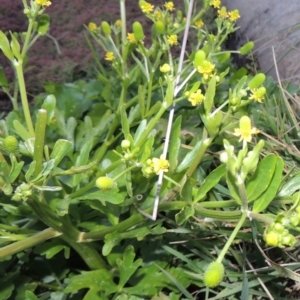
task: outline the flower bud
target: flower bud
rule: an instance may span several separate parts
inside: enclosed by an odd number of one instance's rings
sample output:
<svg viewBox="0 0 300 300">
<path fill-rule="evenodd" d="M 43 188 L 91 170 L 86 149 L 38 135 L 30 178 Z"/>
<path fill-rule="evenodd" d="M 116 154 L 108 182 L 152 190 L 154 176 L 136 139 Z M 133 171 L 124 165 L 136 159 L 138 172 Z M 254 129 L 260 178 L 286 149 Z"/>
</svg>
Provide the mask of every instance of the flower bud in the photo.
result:
<svg viewBox="0 0 300 300">
<path fill-rule="evenodd" d="M 206 58 L 206 55 L 204 51 L 203 50 L 199 50 L 195 53 L 194 60 L 194 64 L 195 68 L 199 67 Z"/>
<path fill-rule="evenodd" d="M 204 283 L 206 287 L 213 288 L 219 285 L 222 281 L 224 277 L 225 272 L 224 265 L 221 263 L 217 262 L 214 262 L 210 263 L 207 269 L 204 274 Z"/>
<path fill-rule="evenodd" d="M 247 43 L 240 48 L 240 50 L 239 50 L 242 55 L 246 55 L 248 53 L 252 50 L 254 46 L 254 42 L 251 41 Z"/>
<path fill-rule="evenodd" d="M 155 29 L 157 34 L 161 34 L 160 35 L 165 33 L 165 26 L 164 22 L 159 20 L 159 22 L 158 20 L 155 24 Z"/>
<path fill-rule="evenodd" d="M 131 141 L 124 139 L 126 140 L 122 140 L 121 145 L 121 146 L 123 149 L 127 149 L 130 148 L 131 143 L 129 142 Z"/>
<path fill-rule="evenodd" d="M 277 246 L 278 246 L 280 239 L 280 237 L 278 233 L 274 231 L 267 233 L 264 237 L 264 239 L 267 245 L 272 247 Z"/>
<path fill-rule="evenodd" d="M 260 73 L 255 76 L 254 77 L 248 84 L 248 86 L 250 89 L 254 89 L 257 88 L 262 85 L 265 80 L 265 75 L 262 73 Z"/>
<path fill-rule="evenodd" d="M 101 23 L 101 27 L 105 35 L 107 36 L 111 35 L 111 29 L 109 24 L 107 23 L 109 22 L 104 21 Z"/>
<path fill-rule="evenodd" d="M 134 22 L 132 26 L 133 32 L 137 40 L 137 41 L 141 41 L 143 40 L 145 36 L 144 35 L 143 28 L 141 24 L 142 23 L 135 21 L 137 22 Z"/>
<path fill-rule="evenodd" d="M 19 148 L 18 141 L 15 136 L 8 136 L 4 139 L 3 146 L 4 146 L 4 150 L 10 154 L 17 154 L 19 150 Z"/>
<path fill-rule="evenodd" d="M 114 183 L 113 179 L 109 178 L 110 177 L 102 176 L 104 177 L 99 177 L 96 181 L 96 186 L 103 191 L 105 191 L 111 189 L 113 187 Z"/>
</svg>

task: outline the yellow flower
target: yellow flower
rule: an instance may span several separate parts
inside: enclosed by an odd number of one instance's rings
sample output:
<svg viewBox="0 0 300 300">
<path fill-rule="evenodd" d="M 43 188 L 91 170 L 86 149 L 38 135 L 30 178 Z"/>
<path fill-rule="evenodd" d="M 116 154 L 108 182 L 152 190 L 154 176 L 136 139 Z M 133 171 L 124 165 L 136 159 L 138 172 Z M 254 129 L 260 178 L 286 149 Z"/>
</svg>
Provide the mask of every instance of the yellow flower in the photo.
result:
<svg viewBox="0 0 300 300">
<path fill-rule="evenodd" d="M 141 9 L 143 13 L 148 14 L 152 12 L 154 8 L 154 5 L 151 4 L 145 1 L 144 0 L 141 6 Z"/>
<path fill-rule="evenodd" d="M 115 58 L 114 53 L 112 52 L 107 52 L 105 56 L 105 60 L 109 61 L 113 61 Z"/>
<path fill-rule="evenodd" d="M 127 37 L 128 41 L 132 44 L 136 44 L 137 42 L 137 40 L 134 34 L 132 33 L 128 33 Z"/>
<path fill-rule="evenodd" d="M 222 8 L 218 10 L 218 18 L 222 19 L 226 19 L 228 17 L 228 13 L 227 12 L 226 7 L 222 7 Z"/>
<path fill-rule="evenodd" d="M 156 10 L 154 14 L 154 16 L 156 20 L 160 20 L 162 18 L 162 14 L 160 10 Z"/>
<path fill-rule="evenodd" d="M 170 46 L 176 45 L 178 44 L 177 35 L 171 35 L 167 37 L 167 42 L 168 42 Z"/>
<path fill-rule="evenodd" d="M 265 87 L 261 87 L 257 89 L 251 89 L 252 96 L 251 94 L 250 99 L 255 101 L 256 102 L 262 103 L 264 99 L 264 96 L 266 92 L 266 88 Z"/>
<path fill-rule="evenodd" d="M 166 63 L 164 64 L 160 67 L 160 70 L 162 73 L 166 73 L 170 72 L 171 68 L 169 64 Z"/>
<path fill-rule="evenodd" d="M 169 11 L 171 11 L 175 10 L 174 5 L 175 4 L 171 1 L 167 2 L 165 2 L 164 7 Z"/>
<path fill-rule="evenodd" d="M 260 131 L 254 127 L 252 129 L 251 125 L 251 121 L 249 117 L 247 116 L 242 116 L 239 123 L 240 127 L 239 128 L 235 128 L 235 132 L 234 135 L 240 137 L 239 142 L 243 141 L 243 142 L 245 146 L 247 142 L 251 142 L 253 133 L 254 134 L 258 134 Z"/>
<path fill-rule="evenodd" d="M 229 19 L 233 22 L 238 21 L 236 20 L 240 18 L 239 11 L 236 9 L 230 12 L 228 12 Z"/>
<path fill-rule="evenodd" d="M 168 160 L 162 158 L 162 156 L 159 158 L 153 158 L 151 163 L 151 167 L 152 167 L 154 172 L 159 175 L 160 171 L 167 172 L 169 171 L 169 164 Z"/>
<path fill-rule="evenodd" d="M 35 0 L 36 4 L 40 6 L 47 7 L 51 5 L 52 4 L 51 1 L 45 0 Z"/>
<path fill-rule="evenodd" d="M 202 20 L 199 20 L 195 22 L 195 26 L 199 29 L 202 27 L 203 27 L 204 23 Z"/>
<path fill-rule="evenodd" d="M 220 0 L 211 0 L 210 5 L 214 7 L 215 8 L 220 8 L 221 2 Z"/>
<path fill-rule="evenodd" d="M 192 105 L 192 106 L 196 106 L 200 104 L 205 100 L 205 96 L 202 93 L 200 89 L 199 89 L 195 92 L 193 92 L 189 94 L 188 101 L 190 101 Z"/>
<path fill-rule="evenodd" d="M 88 25 L 89 30 L 91 31 L 95 31 L 97 29 L 97 25 L 93 22 L 90 22 Z"/>
<path fill-rule="evenodd" d="M 201 65 L 197 67 L 197 71 L 201 74 L 203 74 L 204 79 L 207 80 L 211 75 L 212 77 L 213 70 L 214 72 L 215 65 L 210 62 L 206 60 L 205 60 L 200 64 Z"/>
<path fill-rule="evenodd" d="M 121 27 L 122 25 L 122 23 L 120 19 L 119 19 L 115 21 L 115 26 L 117 27 Z"/>
</svg>

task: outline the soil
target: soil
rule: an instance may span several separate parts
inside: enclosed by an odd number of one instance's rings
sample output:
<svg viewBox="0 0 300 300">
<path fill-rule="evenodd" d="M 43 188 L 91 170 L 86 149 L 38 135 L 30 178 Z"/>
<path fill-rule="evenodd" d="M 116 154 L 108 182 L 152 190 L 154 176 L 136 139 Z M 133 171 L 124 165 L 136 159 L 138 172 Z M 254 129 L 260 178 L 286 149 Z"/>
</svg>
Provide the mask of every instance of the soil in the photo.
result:
<svg viewBox="0 0 300 300">
<path fill-rule="evenodd" d="M 98 25 L 103 21 L 113 22 L 119 18 L 119 0 L 91 0 L 87 1 L 79 0 L 52 0 L 52 5 L 44 11 L 51 17 L 51 25 L 49 34 L 40 38 L 29 51 L 29 59 L 26 70 L 25 78 L 28 92 L 32 97 L 42 91 L 43 85 L 48 82 L 54 82 L 59 83 L 70 82 L 82 78 L 91 78 L 94 76 L 93 61 L 84 34 L 88 32 L 83 25 L 93 21 Z M 27 21 L 26 17 L 23 13 L 23 5 L 22 0 L 0 0 L 0 29 L 4 32 L 24 32 L 27 28 Z M 145 25 L 147 25 L 147 20 L 139 8 L 137 0 L 127 0 L 125 1 L 128 24 L 138 20 Z M 12 81 L 14 77 L 12 68 L 4 57 L 0 52 L 0 67 L 3 66 L 6 76 Z M 6 111 L 11 109 L 10 102 L 5 94 L 0 92 L 0 111 Z M 158 0 L 148 0 L 155 5 L 162 5 L 166 1 Z M 183 4 L 181 0 L 173 0 L 176 7 Z M 149 30 L 151 26 L 144 26 Z"/>
</svg>

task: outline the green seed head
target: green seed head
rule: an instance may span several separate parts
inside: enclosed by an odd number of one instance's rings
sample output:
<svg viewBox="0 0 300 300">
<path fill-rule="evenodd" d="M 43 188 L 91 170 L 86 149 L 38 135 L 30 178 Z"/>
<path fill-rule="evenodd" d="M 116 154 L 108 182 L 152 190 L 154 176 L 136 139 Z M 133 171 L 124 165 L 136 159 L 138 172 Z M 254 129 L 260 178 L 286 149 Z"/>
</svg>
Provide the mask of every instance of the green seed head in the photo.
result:
<svg viewBox="0 0 300 300">
<path fill-rule="evenodd" d="M 110 177 L 106 177 L 102 176 L 104 177 L 99 177 L 96 181 L 96 186 L 103 191 L 109 190 L 113 187 L 114 183 L 113 179 L 109 178 Z"/>
<path fill-rule="evenodd" d="M 130 144 L 131 145 L 129 140 L 123 140 L 122 139 L 121 146 L 123 149 L 127 149 L 130 148 Z"/>
<path fill-rule="evenodd" d="M 155 29 L 158 34 L 164 34 L 165 32 L 165 25 L 163 21 L 157 21 L 155 24 Z"/>
<path fill-rule="evenodd" d="M 250 41 L 240 48 L 240 52 L 242 55 L 246 55 L 248 53 L 252 50 L 254 46 L 254 42 Z"/>
<path fill-rule="evenodd" d="M 221 263 L 217 262 L 213 262 L 211 263 L 210 263 L 207 269 L 204 274 L 204 285 L 205 283 L 206 287 L 213 288 L 219 285 L 222 281 L 224 277 L 225 272 L 224 265 Z"/>
<path fill-rule="evenodd" d="M 143 31 L 143 27 L 142 27 L 141 23 L 136 21 L 137 22 L 134 22 L 132 26 L 133 32 L 135 36 L 138 41 L 142 41 L 143 40 L 145 36 Z"/>
<path fill-rule="evenodd" d="M 195 54 L 194 61 L 194 65 L 196 68 L 200 66 L 206 58 L 206 53 L 202 50 L 198 50 Z"/>
<path fill-rule="evenodd" d="M 18 141 L 15 136 L 7 136 L 4 140 L 3 144 L 4 148 L 4 150 L 10 154 L 17 154 L 19 149 Z"/>
<path fill-rule="evenodd" d="M 262 85 L 265 80 L 265 74 L 261 73 L 260 73 L 255 76 L 254 77 L 248 84 L 248 86 L 250 89 L 254 89 L 257 88 Z"/>
</svg>

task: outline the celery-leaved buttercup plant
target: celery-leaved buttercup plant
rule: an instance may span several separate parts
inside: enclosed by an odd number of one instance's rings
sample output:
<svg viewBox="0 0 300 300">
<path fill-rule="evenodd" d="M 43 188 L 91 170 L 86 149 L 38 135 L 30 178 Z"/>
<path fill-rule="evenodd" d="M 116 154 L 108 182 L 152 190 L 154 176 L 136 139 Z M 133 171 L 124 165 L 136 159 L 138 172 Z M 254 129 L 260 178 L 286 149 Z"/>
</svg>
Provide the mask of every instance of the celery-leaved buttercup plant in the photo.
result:
<svg viewBox="0 0 300 300">
<path fill-rule="evenodd" d="M 236 28 L 235 23 L 240 16 L 237 10 L 227 11 L 219 0 L 203 1 L 193 15 L 193 2 L 184 1 L 185 10 L 181 11 L 169 0 L 159 8 L 146 1 L 139 1 L 139 7 L 152 24 L 151 30 L 145 30 L 140 22 L 134 21 L 128 33 L 124 0 L 120 1 L 120 19 L 111 24 L 104 20 L 100 24 L 88 23 L 87 31 L 104 52 L 102 59 L 97 56 L 98 51 L 91 39 L 87 39 L 95 58 L 98 79 L 88 82 L 82 81 L 61 85 L 50 83 L 45 87 L 47 94 L 36 97 L 34 110 L 29 112 L 22 66 L 26 63 L 29 47 L 49 28 L 49 17 L 43 12 L 52 2 L 40 0 L 30 1 L 30 5 L 24 0 L 24 12 L 28 18 L 28 30 L 24 35 L 0 33 L 0 48 L 15 70 L 17 86 L 13 95 L 5 77 L 1 75 L 1 87 L 13 101 L 14 109 L 1 123 L 0 185 L 2 192 L 0 233 L 3 239 L 0 251 L 3 267 L 4 282 L 9 288 L 2 293 L 2 299 L 13 297 L 32 299 L 162 299 L 194 299 L 192 292 L 209 295 L 209 287 L 222 293 L 223 286 L 236 284 L 233 277 L 242 276 L 249 281 L 253 279 L 238 270 L 232 278 L 232 260 L 242 269 L 247 259 L 246 252 L 243 257 L 237 253 L 235 243 L 240 240 L 264 245 L 263 238 L 269 246 L 294 247 L 296 243 L 295 233 L 300 222 L 298 194 L 293 184 L 299 181 L 297 176 L 283 183 L 284 161 L 279 155 L 264 152 L 266 141 L 260 138 L 260 131 L 252 125 L 251 115 L 263 104 L 267 93 L 264 74 L 249 75 L 243 70 L 236 71 L 230 60 L 231 52 L 223 50 L 223 43 Z M 205 26 L 205 15 L 215 13 L 215 25 L 211 31 Z M 234 53 L 246 55 L 254 46 L 250 42 Z M 299 281 L 298 275 L 281 267 L 280 273 Z M 22 264 L 32 272 L 29 277 L 22 274 Z M 240 292 L 243 288 L 229 292 L 225 298 Z M 285 209 L 277 208 L 283 196 Z M 20 95 L 23 115 L 17 102 Z M 235 228 L 231 231 L 226 226 L 234 223 Z M 183 48 L 178 58 L 179 44 Z M 73 261 L 80 262 L 74 268 Z"/>
</svg>

